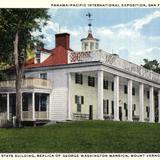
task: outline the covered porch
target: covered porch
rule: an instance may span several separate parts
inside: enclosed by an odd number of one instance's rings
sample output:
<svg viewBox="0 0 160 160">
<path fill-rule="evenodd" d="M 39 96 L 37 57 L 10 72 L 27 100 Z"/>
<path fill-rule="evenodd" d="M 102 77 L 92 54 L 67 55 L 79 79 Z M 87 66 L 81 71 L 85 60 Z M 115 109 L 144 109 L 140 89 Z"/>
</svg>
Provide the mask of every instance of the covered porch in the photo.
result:
<svg viewBox="0 0 160 160">
<path fill-rule="evenodd" d="M 21 120 L 24 121 L 32 121 L 45 120 L 49 120 L 49 108 L 50 100 L 51 82 L 47 80 L 36 78 L 30 78 L 28 79 L 24 79 L 22 82 L 22 88 L 21 95 L 22 93 L 21 104 Z M 0 82 L 0 87 L 1 85 L 0 92 L 0 119 L 11 121 L 14 119 L 12 118 L 16 116 L 16 97 L 15 86 L 15 82 L 13 79 L 12 81 L 8 81 Z"/>
<path fill-rule="evenodd" d="M 144 80 L 136 78 L 126 74 L 125 76 L 119 73 L 119 75 L 113 74 L 104 68 L 100 70 L 74 72 L 68 73 L 68 77 L 69 81 L 68 86 L 69 86 L 68 97 L 68 117 L 73 120 L 98 119 L 103 120 L 126 121 L 154 122 L 160 122 L 160 113 L 158 113 L 160 110 L 160 93 L 159 89 L 157 85 L 153 86 L 154 85 L 148 83 Z"/>
<path fill-rule="evenodd" d="M 21 113 L 21 120 L 24 121 L 29 121 L 44 120 L 48 120 L 49 118 L 49 111 L 48 113 L 49 107 L 49 97 L 50 97 L 49 93 L 33 92 L 23 92 L 21 102 L 22 100 Z M 11 121 L 14 116 L 16 116 L 16 94 L 14 93 L 0 93 L 0 114 L 2 119 L 6 119 L 10 121 Z"/>
</svg>

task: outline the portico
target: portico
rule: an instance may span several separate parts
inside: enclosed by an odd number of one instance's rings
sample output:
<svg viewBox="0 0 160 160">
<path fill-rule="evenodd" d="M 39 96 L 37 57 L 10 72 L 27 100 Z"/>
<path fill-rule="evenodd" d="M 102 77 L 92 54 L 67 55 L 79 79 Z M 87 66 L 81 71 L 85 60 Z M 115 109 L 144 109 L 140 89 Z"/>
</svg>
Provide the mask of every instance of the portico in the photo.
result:
<svg viewBox="0 0 160 160">
<path fill-rule="evenodd" d="M 69 91 L 72 96 L 70 102 L 71 106 L 72 106 L 70 110 L 72 119 L 74 119 L 74 114 L 88 114 L 89 118 L 89 105 L 88 101 L 85 105 L 86 100 L 94 103 L 93 106 L 93 119 L 100 119 L 98 120 L 111 119 L 117 121 L 121 120 L 124 121 L 138 121 L 143 122 L 147 121 L 151 122 L 155 122 L 155 116 L 160 116 L 155 113 L 156 108 L 156 104 L 155 99 L 159 97 L 154 93 L 158 91 L 158 85 L 144 79 L 140 78 L 124 72 L 118 71 L 112 72 L 112 67 L 104 65 L 105 64 L 100 64 L 98 68 L 91 69 L 87 71 L 87 66 L 82 72 L 82 67 L 80 71 L 76 68 L 76 72 L 67 73 L 71 75 L 70 83 L 71 87 Z M 73 101 L 75 101 L 74 95 L 84 96 L 84 101 L 81 105 L 81 111 L 76 111 L 76 107 Z M 94 77 L 95 81 L 95 85 L 91 88 L 87 83 L 89 77 Z M 75 77 L 77 73 L 81 75 L 82 84 L 75 84 Z M 88 109 L 84 110 L 83 111 L 83 106 Z M 92 97 L 89 97 L 91 93 L 92 93 Z M 127 74 L 128 77 L 124 75 Z M 107 86 L 105 89 L 105 84 Z M 87 92 L 88 94 L 84 93 Z M 83 120 L 83 115 L 82 118 Z"/>
</svg>

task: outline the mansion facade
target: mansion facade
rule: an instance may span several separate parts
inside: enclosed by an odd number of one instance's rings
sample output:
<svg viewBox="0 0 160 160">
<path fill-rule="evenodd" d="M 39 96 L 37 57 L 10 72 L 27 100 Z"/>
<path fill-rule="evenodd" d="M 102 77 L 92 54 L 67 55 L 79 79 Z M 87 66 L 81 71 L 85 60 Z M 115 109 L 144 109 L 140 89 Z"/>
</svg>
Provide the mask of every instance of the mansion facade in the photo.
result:
<svg viewBox="0 0 160 160">
<path fill-rule="evenodd" d="M 82 52 L 76 52 L 70 49 L 70 35 L 67 33 L 56 34 L 55 39 L 55 48 L 51 50 L 41 49 L 37 51 L 35 57 L 26 63 L 25 68 L 25 75 L 22 81 L 22 96 L 21 117 L 22 121 L 29 121 L 33 122 L 41 120 L 54 121 L 81 120 L 87 119 L 92 120 L 104 120 L 127 121 L 152 122 L 160 122 L 160 75 L 154 72 L 120 58 L 117 54 L 111 54 L 99 49 L 99 40 L 94 38 L 91 32 L 89 32 L 87 37 L 81 40 L 82 44 Z M 0 115 L 2 119 L 2 113 L 6 113 L 3 118 L 10 120 L 16 115 L 15 98 L 15 75 L 10 75 L 7 81 L 0 82 Z"/>
</svg>

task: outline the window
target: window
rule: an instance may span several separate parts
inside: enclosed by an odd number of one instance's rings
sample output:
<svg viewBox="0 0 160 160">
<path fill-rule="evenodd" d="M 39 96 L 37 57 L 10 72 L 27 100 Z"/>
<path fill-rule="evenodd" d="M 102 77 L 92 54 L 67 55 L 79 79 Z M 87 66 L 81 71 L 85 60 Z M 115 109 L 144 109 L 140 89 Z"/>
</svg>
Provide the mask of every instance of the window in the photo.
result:
<svg viewBox="0 0 160 160">
<path fill-rule="evenodd" d="M 0 94 L 0 112 L 7 112 L 7 95 L 5 94 Z"/>
<path fill-rule="evenodd" d="M 114 82 L 112 82 L 112 91 L 114 91 Z"/>
<path fill-rule="evenodd" d="M 127 85 L 124 85 L 124 93 L 127 94 L 128 93 L 128 89 Z"/>
<path fill-rule="evenodd" d="M 84 104 L 84 96 L 81 96 L 75 95 L 75 104 L 77 104 L 77 112 L 81 112 L 81 105 Z"/>
<path fill-rule="evenodd" d="M 88 43 L 85 43 L 85 50 L 89 49 L 88 48 Z"/>
<path fill-rule="evenodd" d="M 36 55 L 36 59 L 37 63 L 40 63 L 40 51 L 37 51 Z"/>
<path fill-rule="evenodd" d="M 39 111 L 39 107 L 40 95 L 39 94 L 35 94 L 35 111 Z"/>
<path fill-rule="evenodd" d="M 90 76 L 88 76 L 88 86 L 90 86 L 94 87 L 95 85 L 95 78 Z"/>
<path fill-rule="evenodd" d="M 47 94 L 35 94 L 35 111 L 46 111 L 47 105 Z"/>
<path fill-rule="evenodd" d="M 94 43 L 92 41 L 90 44 L 90 50 L 93 50 L 94 48 Z"/>
<path fill-rule="evenodd" d="M 28 104 L 29 98 L 29 94 L 25 93 L 23 93 L 22 96 L 22 101 L 23 111 L 28 111 Z"/>
<path fill-rule="evenodd" d="M 77 104 L 77 112 L 81 112 L 81 104 Z"/>
<path fill-rule="evenodd" d="M 79 96 L 75 95 L 75 104 L 84 104 L 84 96 Z"/>
<path fill-rule="evenodd" d="M 40 73 L 40 78 L 45 79 L 47 79 L 47 73 Z"/>
<path fill-rule="evenodd" d="M 149 99 L 150 95 L 148 90 L 147 93 L 147 99 Z"/>
<path fill-rule="evenodd" d="M 47 105 L 47 96 L 42 94 L 41 97 L 40 105 L 41 109 L 40 110 L 42 111 L 46 111 Z"/>
<path fill-rule="evenodd" d="M 103 100 L 103 112 L 104 114 L 108 114 L 109 112 L 109 100 Z"/>
<path fill-rule="evenodd" d="M 111 102 L 112 109 L 112 113 L 110 114 L 114 115 L 114 101 Z"/>
<path fill-rule="evenodd" d="M 82 74 L 76 73 L 75 76 L 75 83 L 78 84 L 83 84 L 83 78 Z"/>
<path fill-rule="evenodd" d="M 132 91 L 132 95 L 135 95 L 135 88 L 133 86 Z"/>
<path fill-rule="evenodd" d="M 108 80 L 104 80 L 103 83 L 103 87 L 104 89 L 108 89 Z"/>
</svg>

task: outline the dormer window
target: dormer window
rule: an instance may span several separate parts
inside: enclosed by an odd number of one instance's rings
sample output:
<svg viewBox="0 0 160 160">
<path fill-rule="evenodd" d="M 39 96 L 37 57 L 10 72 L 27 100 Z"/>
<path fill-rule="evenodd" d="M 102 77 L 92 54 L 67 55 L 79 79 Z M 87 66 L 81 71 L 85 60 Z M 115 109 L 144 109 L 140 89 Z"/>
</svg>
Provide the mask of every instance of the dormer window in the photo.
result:
<svg viewBox="0 0 160 160">
<path fill-rule="evenodd" d="M 40 62 L 41 54 L 40 56 L 41 52 L 39 51 L 37 51 L 36 56 L 36 62 L 39 63 L 40 63 Z"/>
</svg>

